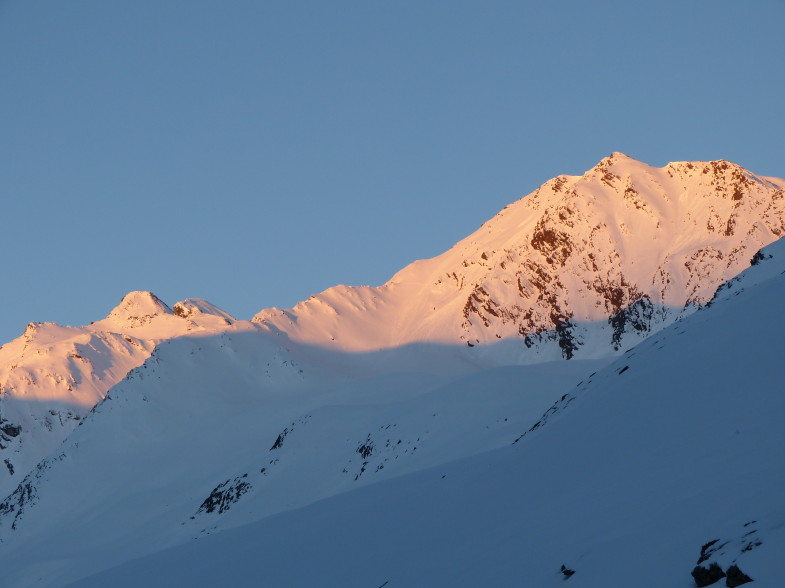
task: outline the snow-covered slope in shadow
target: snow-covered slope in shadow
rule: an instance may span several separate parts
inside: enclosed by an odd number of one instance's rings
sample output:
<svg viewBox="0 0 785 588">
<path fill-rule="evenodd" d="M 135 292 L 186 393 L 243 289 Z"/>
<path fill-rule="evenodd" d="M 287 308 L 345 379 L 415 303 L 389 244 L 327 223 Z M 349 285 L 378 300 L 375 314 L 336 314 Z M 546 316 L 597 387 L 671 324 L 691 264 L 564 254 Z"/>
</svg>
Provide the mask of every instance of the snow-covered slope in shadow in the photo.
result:
<svg viewBox="0 0 785 588">
<path fill-rule="evenodd" d="M 153 356 L 110 393 L 52 456 L 43 461 L 0 506 L 3 576 L 15 585 L 55 585 L 137 556 L 292 509 L 378 481 L 386 480 L 508 444 L 520 430 L 528 428 L 567 389 L 599 367 L 598 361 L 577 361 L 493 369 L 458 378 L 395 372 L 362 379 L 335 378 L 328 372 L 320 372 L 277 346 L 261 347 L 266 338 L 257 332 L 181 338 L 160 344 Z M 265 361 L 271 364 L 263 371 L 258 364 Z"/>
<path fill-rule="evenodd" d="M 725 573 L 743 573 L 754 580 L 753 586 L 785 586 L 781 555 L 785 550 L 785 506 L 782 500 L 785 397 L 781 367 L 785 316 L 780 307 L 785 293 L 785 243 L 779 242 L 763 251 L 760 261 L 718 294 L 711 306 L 660 332 L 565 394 L 535 425 L 520 428 L 504 447 L 369 486 L 140 559 L 79 582 L 74 586 L 262 585 L 372 587 L 383 586 L 563 586 L 565 580 L 578 587 L 695 585 L 691 573 L 714 563 Z"/>
</svg>

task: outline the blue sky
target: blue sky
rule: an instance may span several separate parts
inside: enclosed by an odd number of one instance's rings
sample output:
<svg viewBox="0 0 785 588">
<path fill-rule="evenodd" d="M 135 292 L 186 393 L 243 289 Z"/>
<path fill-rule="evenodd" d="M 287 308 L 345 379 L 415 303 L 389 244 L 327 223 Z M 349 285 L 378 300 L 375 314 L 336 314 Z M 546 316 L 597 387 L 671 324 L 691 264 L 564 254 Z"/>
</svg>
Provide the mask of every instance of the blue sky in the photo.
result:
<svg viewBox="0 0 785 588">
<path fill-rule="evenodd" d="M 380 285 L 407 263 L 442 252 L 505 206 L 557 174 L 580 174 L 613 150 L 659 166 L 673 160 L 726 158 L 764 175 L 784 177 L 785 3 L 780 0 L 628 2 L 424 1 L 307 2 L 211 1 L 0 0 L 0 196 L 3 206 L 0 342 L 19 336 L 29 320 L 81 324 L 102 318 L 128 290 L 149 289 L 170 304 L 187 297 L 203 297 L 243 319 L 268 306 L 286 307 L 336 283 Z"/>
</svg>

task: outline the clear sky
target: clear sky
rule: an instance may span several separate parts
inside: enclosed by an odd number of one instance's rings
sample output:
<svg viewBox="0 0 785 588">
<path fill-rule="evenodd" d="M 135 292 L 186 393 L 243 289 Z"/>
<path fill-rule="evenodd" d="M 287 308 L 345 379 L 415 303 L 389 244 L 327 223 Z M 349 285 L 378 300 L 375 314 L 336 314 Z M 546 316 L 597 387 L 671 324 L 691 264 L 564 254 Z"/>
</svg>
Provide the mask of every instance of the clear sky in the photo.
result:
<svg viewBox="0 0 785 588">
<path fill-rule="evenodd" d="M 0 173 L 2 276 L 0 291 L 0 343 L 17 337 L 31 320 L 78 325 L 102 318 L 128 290 L 151 290 L 171 305 L 187 297 L 203 297 L 242 319 L 268 306 L 287 307 L 336 283 L 380 285 L 409 262 L 442 252 L 504 207 L 558 173 L 580 174 L 614 150 L 658 166 L 674 160 L 730 159 L 762 175 L 785 176 L 785 4 L 784 0 L 598 1 L 367 1 L 159 0 L 0 0 Z"/>
</svg>

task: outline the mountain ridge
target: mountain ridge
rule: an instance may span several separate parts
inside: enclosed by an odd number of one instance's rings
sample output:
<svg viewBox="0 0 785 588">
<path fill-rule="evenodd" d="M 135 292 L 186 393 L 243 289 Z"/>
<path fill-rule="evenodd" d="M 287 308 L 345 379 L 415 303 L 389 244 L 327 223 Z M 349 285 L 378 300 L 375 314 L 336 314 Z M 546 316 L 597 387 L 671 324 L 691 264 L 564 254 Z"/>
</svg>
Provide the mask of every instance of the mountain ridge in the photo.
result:
<svg viewBox="0 0 785 588">
<path fill-rule="evenodd" d="M 0 530 L 6 559 L 20 585 L 34 584 L 40 545 L 51 551 L 48 582 L 57 585 L 60 567 L 74 580 L 85 574 L 71 564 L 92 565 L 67 550 L 82 544 L 83 553 L 104 553 L 109 566 L 122 562 L 121 554 L 137 555 L 318 501 L 376 481 L 384 481 L 506 445 L 542 428 L 572 403 L 568 379 L 587 386 L 604 365 L 638 353 L 624 351 L 701 308 L 722 305 L 780 263 L 779 243 L 762 249 L 785 232 L 785 181 L 757 176 L 730 162 L 676 162 L 657 169 L 615 152 L 581 176 L 558 176 L 509 206 L 440 256 L 411 263 L 380 287 L 335 286 L 289 309 L 264 309 L 250 321 L 239 320 L 205 300 L 190 298 L 170 307 L 150 292 L 130 292 L 105 318 L 80 328 L 32 322 L 22 336 L 0 348 L 0 453 L 8 471 L 0 471 Z M 143 537 L 149 524 L 162 525 L 156 538 L 137 545 L 116 534 Z M 613 382 L 630 368 L 626 365 L 603 377 Z M 116 500 L 127 496 L 122 508 L 108 508 Z"/>
<path fill-rule="evenodd" d="M 21 337 L 0 347 L 0 425 L 17 435 L 0 433 L 0 449 L 6 468 L 0 468 L 0 494 L 56 447 L 108 390 L 146 360 L 161 341 L 200 333 L 255 332 L 276 342 L 284 356 L 294 347 L 303 361 L 330 373 L 383 373 L 392 366 L 417 371 L 439 370 L 448 362 L 459 372 L 512 364 L 529 364 L 566 358 L 600 358 L 620 352 L 704 304 L 721 284 L 740 272 L 760 248 L 785 233 L 785 180 L 758 176 L 730 162 L 675 162 L 658 169 L 615 151 L 581 176 L 559 175 L 510 205 L 441 255 L 405 266 L 381 287 L 336 285 L 287 310 L 263 309 L 250 321 L 240 321 L 204 299 L 187 299 L 170 307 L 150 292 L 129 292 L 105 318 L 83 327 L 65 327 L 51 323 L 31 323 Z"/>
<path fill-rule="evenodd" d="M 605 158 L 581 176 L 558 176 L 509 206 L 440 256 L 411 263 L 380 287 L 335 286 L 287 310 L 263 309 L 252 320 L 271 330 L 285 332 L 293 341 L 356 352 L 399 346 L 416 340 L 475 346 L 513 337 L 542 349 L 548 359 L 580 353 L 580 334 L 563 341 L 577 323 L 608 319 L 637 303 L 647 304 L 648 330 L 677 319 L 685 308 L 705 303 L 720 284 L 740 272 L 759 249 L 785 233 L 785 180 L 757 176 L 728 161 L 672 163 L 656 169 L 617 152 Z M 618 349 L 624 336 L 637 335 L 615 329 L 603 336 Z"/>
<path fill-rule="evenodd" d="M 44 570 L 42 585 L 58 586 L 74 580 L 76 586 L 194 583 L 252 582 L 365 586 L 388 579 L 407 586 L 451 585 L 508 584 L 524 576 L 538 586 L 561 586 L 565 563 L 586 586 L 621 585 L 644 574 L 643 585 L 686 586 L 697 560 L 739 567 L 765 587 L 783 579 L 778 557 L 785 542 L 779 493 L 784 471 L 775 465 L 783 437 L 776 408 L 782 405 L 776 360 L 783 326 L 782 313 L 770 316 L 785 287 L 785 240 L 763 249 L 761 260 L 717 293 L 711 304 L 614 359 L 604 368 L 582 360 L 490 370 L 441 384 L 410 379 L 357 381 L 354 388 L 321 384 L 318 395 L 287 398 L 285 404 L 274 404 L 275 389 L 254 390 L 252 373 L 226 372 L 227 346 L 248 359 L 256 353 L 235 336 L 218 335 L 201 342 L 186 337 L 163 345 L 155 361 L 114 389 L 85 424 L 28 481 L 31 487 L 0 505 L 0 532 L 5 543 L 8 578 L 25 586 Z M 94 471 L 119 459 L 126 465 L 95 483 Z M 152 459 L 165 460 L 165 466 L 139 476 Z M 163 434 L 166 426 L 166 452 L 153 432 Z M 230 406 L 241 396 L 242 415 Z M 127 561 L 151 551 L 158 552 L 143 560 Z M 89 488 L 95 503 L 81 500 Z M 293 559 L 310 564 L 291 569 Z M 90 578 L 90 572 L 118 566 Z"/>
</svg>

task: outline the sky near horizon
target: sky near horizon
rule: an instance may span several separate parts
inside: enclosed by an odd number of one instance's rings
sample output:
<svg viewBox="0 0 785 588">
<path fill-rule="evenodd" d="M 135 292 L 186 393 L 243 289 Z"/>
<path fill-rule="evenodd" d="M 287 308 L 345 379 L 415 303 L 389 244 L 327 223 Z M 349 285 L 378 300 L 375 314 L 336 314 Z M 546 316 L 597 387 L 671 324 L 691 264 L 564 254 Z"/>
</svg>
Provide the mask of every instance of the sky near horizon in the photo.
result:
<svg viewBox="0 0 785 588">
<path fill-rule="evenodd" d="M 0 344 L 18 336 L 30 320 L 78 325 L 102 318 L 131 290 L 151 290 L 170 305 L 189 296 L 205 298 L 238 318 L 248 318 L 266 306 L 288 307 L 334 284 L 381 284 L 410 262 L 442 253 L 504 207 L 558 174 L 580 174 L 614 150 L 658 166 L 677 160 L 729 159 L 761 175 L 785 177 L 783 97 L 785 93 L 785 4 L 782 0 L 627 2 L 429 1 L 303 2 L 215 1 L 0 0 L 0 179 L 3 219 L 0 241 L 5 278 L 0 296 Z"/>
</svg>

